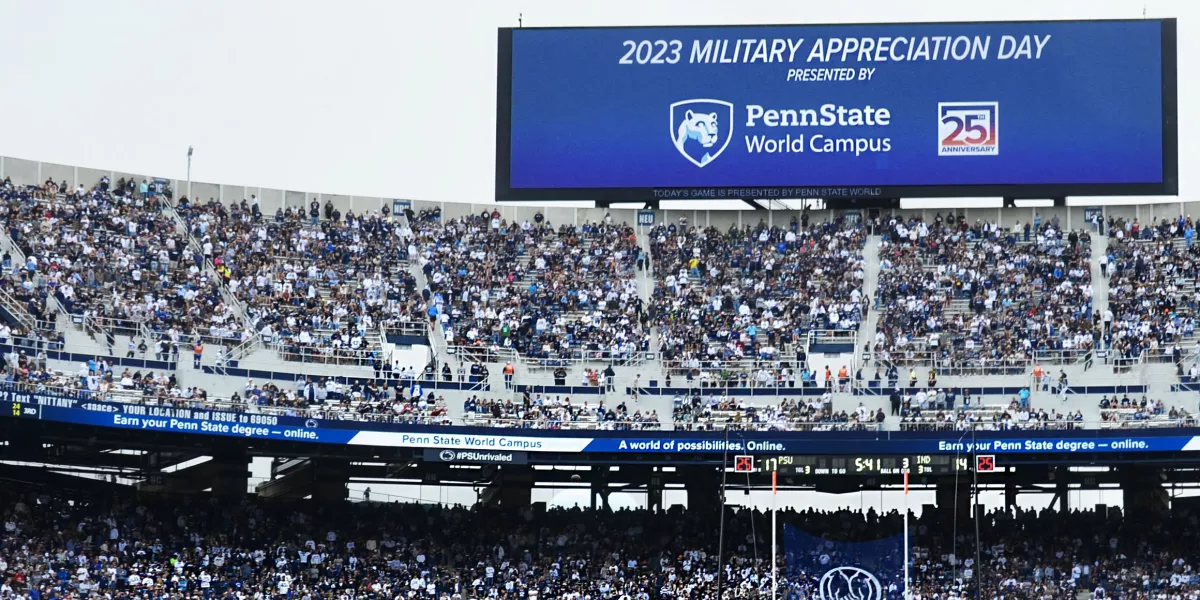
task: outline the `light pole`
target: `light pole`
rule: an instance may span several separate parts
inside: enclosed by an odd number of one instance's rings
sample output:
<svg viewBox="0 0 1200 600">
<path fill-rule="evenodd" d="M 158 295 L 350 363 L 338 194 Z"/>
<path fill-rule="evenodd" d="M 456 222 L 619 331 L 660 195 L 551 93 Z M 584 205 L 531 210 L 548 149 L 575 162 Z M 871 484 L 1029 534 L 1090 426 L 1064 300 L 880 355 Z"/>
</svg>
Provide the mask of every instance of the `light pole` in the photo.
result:
<svg viewBox="0 0 1200 600">
<path fill-rule="evenodd" d="M 187 170 L 186 195 L 190 202 L 191 198 L 191 179 L 190 172 L 192 159 L 194 148 L 189 145 L 187 152 Z"/>
</svg>

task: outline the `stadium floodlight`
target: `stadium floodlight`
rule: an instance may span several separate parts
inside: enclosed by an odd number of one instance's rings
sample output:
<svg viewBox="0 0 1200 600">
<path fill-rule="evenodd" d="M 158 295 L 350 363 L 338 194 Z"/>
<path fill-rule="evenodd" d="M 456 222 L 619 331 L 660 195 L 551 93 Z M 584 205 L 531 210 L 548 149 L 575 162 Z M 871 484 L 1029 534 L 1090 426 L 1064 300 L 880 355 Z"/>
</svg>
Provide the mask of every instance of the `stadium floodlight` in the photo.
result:
<svg viewBox="0 0 1200 600">
<path fill-rule="evenodd" d="M 193 146 L 189 145 L 187 152 L 186 186 L 186 196 L 191 200 L 191 178 L 190 173 L 192 157 L 194 152 Z"/>
</svg>

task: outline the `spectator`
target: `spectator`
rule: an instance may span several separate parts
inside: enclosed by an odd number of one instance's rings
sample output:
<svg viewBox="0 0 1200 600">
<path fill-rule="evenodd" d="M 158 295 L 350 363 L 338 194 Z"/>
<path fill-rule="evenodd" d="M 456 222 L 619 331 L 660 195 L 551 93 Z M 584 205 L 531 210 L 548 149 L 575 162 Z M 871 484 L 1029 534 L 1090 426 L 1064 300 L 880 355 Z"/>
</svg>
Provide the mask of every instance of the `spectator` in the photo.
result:
<svg viewBox="0 0 1200 600">
<path fill-rule="evenodd" d="M 793 222 L 790 228 L 768 227 L 765 222 L 721 232 L 715 228 L 688 228 L 685 222 L 655 226 L 649 234 L 656 279 L 653 299 L 654 319 L 659 328 L 661 352 L 668 369 L 679 375 L 694 370 L 720 372 L 730 368 L 729 361 L 750 361 L 750 369 L 759 367 L 751 361 L 775 359 L 780 353 L 789 353 L 809 331 L 856 331 L 863 316 L 862 292 L 864 231 L 855 223 L 840 219 L 810 226 Z"/>
<path fill-rule="evenodd" d="M 1034 358 L 1074 359 L 1076 353 L 1082 356 L 1093 340 L 1090 265 L 1090 235 L 1086 231 L 1063 234 L 1056 217 L 1043 223 L 1037 218 L 1030 235 L 1002 229 L 997 223 L 969 222 L 963 217 L 937 215 L 931 223 L 917 218 L 893 218 L 885 225 L 881 255 L 881 267 L 876 302 L 882 312 L 874 346 L 876 358 L 885 362 L 931 365 L 948 374 L 991 373 L 1004 374 L 1021 370 Z"/>
<path fill-rule="evenodd" d="M 403 323 L 414 324 L 418 330 L 426 307 L 406 266 L 413 235 L 406 223 L 397 223 L 377 213 L 362 216 L 350 211 L 333 221 L 331 204 L 327 203 L 328 220 L 306 224 L 301 210 L 279 209 L 271 222 L 245 200 L 225 206 L 218 202 L 194 203 L 183 211 L 193 238 L 201 245 L 204 257 L 225 280 L 232 295 L 244 304 L 247 316 L 255 330 L 276 342 L 286 360 L 371 365 L 382 352 L 379 330 Z"/>
<path fill-rule="evenodd" d="M 441 222 L 439 213 L 424 210 L 416 221 L 424 273 L 434 294 L 438 317 L 448 341 L 454 345 L 510 349 L 527 356 L 545 359 L 629 359 L 649 348 L 642 306 L 633 274 L 635 238 L 633 227 L 604 222 L 554 228 L 548 223 L 508 223 L 497 212 Z"/>
</svg>

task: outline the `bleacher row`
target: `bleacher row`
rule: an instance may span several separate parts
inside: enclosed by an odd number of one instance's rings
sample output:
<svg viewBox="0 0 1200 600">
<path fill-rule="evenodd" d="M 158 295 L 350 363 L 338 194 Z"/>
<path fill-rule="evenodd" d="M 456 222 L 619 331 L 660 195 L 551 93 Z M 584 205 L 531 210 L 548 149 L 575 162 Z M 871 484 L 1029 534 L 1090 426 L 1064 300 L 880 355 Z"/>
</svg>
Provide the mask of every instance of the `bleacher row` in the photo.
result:
<svg viewBox="0 0 1200 600">
<path fill-rule="evenodd" d="M 1108 225 L 1108 253 L 1101 261 L 1109 281 L 1109 314 L 1099 314 L 1092 305 L 1092 231 L 1064 231 L 1056 218 L 1004 227 L 954 216 L 890 217 L 868 224 L 845 218 L 809 223 L 807 213 L 782 226 L 760 223 L 722 230 L 687 225 L 686 218 L 649 229 L 642 244 L 634 227 L 605 219 L 576 225 L 507 221 L 497 212 L 444 220 L 436 209 L 407 215 L 341 213 L 330 204 L 294 207 L 264 216 L 255 198 L 227 203 L 176 198 L 169 187 L 103 179 L 89 188 L 51 180 L 34 187 L 0 181 L 0 218 L 13 242 L 0 283 L 25 324 L 52 321 L 48 299 L 87 322 L 97 337 L 115 333 L 181 342 L 208 340 L 235 345 L 257 334 L 288 360 L 369 365 L 381 358 L 382 330 L 400 323 L 436 323 L 450 346 L 510 351 L 532 360 L 630 360 L 657 345 L 662 360 L 680 375 L 730 361 L 795 359 L 798 369 L 813 331 L 855 333 L 872 309 L 881 313 L 870 351 L 886 365 L 922 364 L 954 369 L 1020 368 L 1044 357 L 1083 357 L 1100 348 L 1112 356 L 1130 358 L 1195 341 L 1196 250 L 1190 217 L 1148 224 L 1118 219 Z M 869 228 L 881 234 L 879 284 L 873 298 L 866 298 L 863 254 Z M 638 274 L 652 275 L 652 286 L 639 294 Z M 762 375 L 777 379 L 778 368 Z"/>
<path fill-rule="evenodd" d="M 405 423 L 532 428 L 643 429 L 664 427 L 655 411 L 637 407 L 641 396 L 673 396 L 670 426 L 678 429 L 815 430 L 882 429 L 888 416 L 880 409 L 833 410 L 831 380 L 829 386 L 750 388 L 722 387 L 661 387 L 652 379 L 643 387 L 625 389 L 610 406 L 607 383 L 578 386 L 514 385 L 513 390 L 523 401 L 492 393 L 487 366 L 479 365 L 455 378 L 429 364 L 424 371 L 393 371 L 385 365 L 371 377 L 327 377 L 232 367 L 204 367 L 205 372 L 246 379 L 244 394 L 225 399 L 209 398 L 204 389 L 180 386 L 168 362 L 132 359 L 105 359 L 71 352 L 52 341 L 8 338 L 12 330 L 0 327 L 0 350 L 5 366 L 4 385 L 18 389 L 117 402 L 280 412 L 294 416 L 380 420 Z M 1078 407 L 1074 414 L 1030 407 L 1030 392 L 1041 387 L 1033 380 L 1030 385 L 971 387 L 883 387 L 880 381 L 850 388 L 855 395 L 887 395 L 901 428 L 914 430 L 1101 427 L 1112 428 L 1193 426 L 1195 421 L 1189 412 L 1147 398 L 1147 385 L 1083 385 L 1064 389 L 1042 389 L 1062 398 L 1100 395 L 1101 423 L 1085 423 Z M 460 419 L 451 419 L 441 392 L 451 390 L 468 393 Z M 81 365 L 77 373 L 56 372 L 48 366 L 49 359 Z M 1008 405 L 994 403 L 998 396 L 1012 399 Z"/>
</svg>

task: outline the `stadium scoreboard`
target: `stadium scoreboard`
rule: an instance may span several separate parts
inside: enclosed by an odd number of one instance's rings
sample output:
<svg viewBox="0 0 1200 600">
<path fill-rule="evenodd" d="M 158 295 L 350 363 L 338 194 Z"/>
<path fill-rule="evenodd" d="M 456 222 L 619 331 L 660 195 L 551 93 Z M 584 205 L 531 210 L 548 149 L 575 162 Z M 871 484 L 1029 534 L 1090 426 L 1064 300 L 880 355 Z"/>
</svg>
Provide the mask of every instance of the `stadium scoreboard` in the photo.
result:
<svg viewBox="0 0 1200 600">
<path fill-rule="evenodd" d="M 1137 20 L 681 27 L 505 28 L 498 31 L 497 198 L 502 201 L 587 200 L 618 201 L 772 198 L 879 199 L 910 197 L 998 197 L 1041 198 L 1112 195 L 1175 195 L 1178 191 L 1176 20 Z"/>
<path fill-rule="evenodd" d="M 865 475 L 869 476 L 886 475 L 902 475 L 906 470 L 912 475 L 949 475 L 959 473 L 971 473 L 974 462 L 971 456 L 938 455 L 923 455 L 893 456 L 858 455 L 854 456 L 799 455 L 787 456 L 756 456 L 754 466 L 757 471 L 778 473 L 782 475 Z"/>
</svg>

